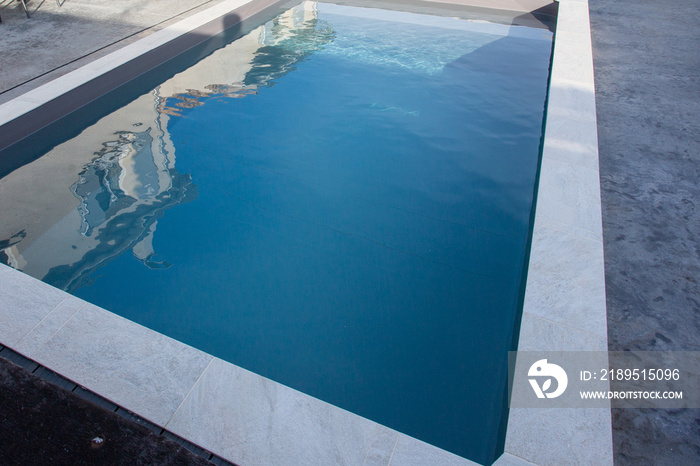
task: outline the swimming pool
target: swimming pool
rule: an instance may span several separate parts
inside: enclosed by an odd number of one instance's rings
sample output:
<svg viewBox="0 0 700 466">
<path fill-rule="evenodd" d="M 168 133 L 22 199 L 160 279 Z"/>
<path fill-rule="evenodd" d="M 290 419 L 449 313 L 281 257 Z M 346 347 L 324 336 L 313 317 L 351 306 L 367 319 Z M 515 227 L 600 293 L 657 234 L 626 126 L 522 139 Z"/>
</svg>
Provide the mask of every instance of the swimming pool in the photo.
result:
<svg viewBox="0 0 700 466">
<path fill-rule="evenodd" d="M 61 145 L 33 165 L 52 172 L 70 208 L 67 212 L 34 203 L 47 225 L 17 229 L 7 235 L 7 259 L 24 270 L 127 317 L 273 379 L 437 445 L 481 461 L 495 453 L 505 381 L 497 362 L 512 345 L 526 254 L 552 35 L 545 31 L 476 23 L 480 40 L 463 40 L 462 30 L 443 26 L 456 20 L 429 18 L 429 25 L 396 13 L 381 13 L 381 33 L 388 23 L 430 29 L 441 40 L 464 41 L 457 56 L 435 54 L 415 31 L 409 37 L 427 53 L 400 52 L 407 38 L 387 33 L 383 43 L 392 53 L 392 64 L 366 48 L 367 12 L 323 5 L 295 10 L 233 45 L 236 58 L 248 46 L 254 57 L 243 77 L 212 81 L 214 65 L 196 74 L 209 80 L 177 87 L 177 77 L 84 132 L 82 138 Z M 514 95 L 496 96 L 477 84 L 490 81 L 515 83 Z M 55 161 L 75 157 L 66 183 L 59 183 Z M 333 62 L 340 62 L 339 72 L 324 83 L 309 84 Z M 540 72 L 540 90 L 523 92 L 524 76 Z M 507 54 L 535 46 L 542 52 L 539 61 Z M 487 51 L 505 54 L 504 63 L 494 66 L 482 60 Z M 234 142 L 211 144 L 210 132 L 229 135 Z M 343 75 L 362 77 L 340 88 L 334 78 Z M 474 120 L 500 123 L 496 131 L 471 124 Z M 302 43 L 302 53 L 287 51 L 287 41 Z M 470 415 L 495 425 L 462 423 Z M 516 122 L 504 122 L 495 110 L 515 115 Z M 353 115 L 332 113 L 341 106 L 352 106 Z M 125 286 L 139 299 L 128 304 Z M 191 302 L 194 314 L 176 312 Z M 223 247 L 226 237 L 236 237 L 236 244 Z M 409 74 L 399 82 L 395 67 Z M 107 120 L 129 123 L 116 129 Z M 482 216 L 473 206 L 490 206 Z M 494 178 L 505 183 L 503 189 L 493 187 Z M 402 151 L 394 152 L 397 141 L 405 141 Z M 26 193 L 15 204 L 26 208 Z M 212 288 L 224 291 L 224 297 L 211 295 Z M 114 306 L 114 300 L 127 302 L 121 310 Z M 60 251 L 54 246 L 63 241 L 69 247 Z M 464 438 L 474 442 L 466 452 Z M 190 292 L 204 291 L 196 300 Z M 216 217 L 214 225 L 201 220 Z"/>
</svg>

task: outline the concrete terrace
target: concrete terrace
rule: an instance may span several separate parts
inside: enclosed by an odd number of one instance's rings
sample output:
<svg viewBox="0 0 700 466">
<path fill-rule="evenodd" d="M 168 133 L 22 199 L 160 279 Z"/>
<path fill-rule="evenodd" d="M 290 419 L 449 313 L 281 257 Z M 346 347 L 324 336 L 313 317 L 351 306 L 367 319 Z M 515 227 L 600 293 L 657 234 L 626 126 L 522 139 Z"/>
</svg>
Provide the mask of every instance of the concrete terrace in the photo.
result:
<svg viewBox="0 0 700 466">
<path fill-rule="evenodd" d="M 648 349 L 660 344 L 663 349 L 698 350 L 697 282 L 687 278 L 680 289 L 667 285 L 694 275 L 700 262 L 697 254 L 690 258 L 682 252 L 699 250 L 690 225 L 697 226 L 698 216 L 689 206 L 697 193 L 698 105 L 689 105 L 686 95 L 698 96 L 697 65 L 698 36 L 691 24 L 679 30 L 676 25 L 697 17 L 698 7 L 688 0 L 675 6 L 675 15 L 667 15 L 665 4 L 645 1 L 638 11 L 636 3 L 591 0 L 600 144 L 608 313 L 608 331 L 611 349 Z M 17 3 L 1 10 L 0 81 L 0 105 L 38 87 L 210 7 L 220 5 L 224 0 L 196 1 L 163 0 L 110 2 L 106 0 L 83 1 L 69 0 L 60 9 L 54 1 L 41 4 L 33 18 L 27 19 Z M 14 284 L 30 280 L 3 268 L 0 284 L 2 326 L 7 326 L 8 303 L 33 304 L 41 325 L 24 329 L 9 324 L 0 343 L 10 345 L 23 342 L 14 348 L 60 372 L 73 370 L 67 360 L 53 360 L 53 353 L 71 354 L 77 362 L 86 349 L 98 354 L 105 350 L 97 346 L 74 347 L 58 338 L 41 347 L 52 325 L 61 325 L 79 312 L 88 319 L 71 323 L 74 332 L 87 332 L 92 324 L 112 320 L 104 311 L 43 287 L 34 287 L 38 296 L 11 297 Z M 616 459 L 620 464 L 659 463 L 672 456 L 677 464 L 693 464 L 700 458 L 697 410 L 670 414 L 663 412 L 627 412 L 613 415 Z M 263 382 L 201 353 L 189 359 L 191 379 L 171 380 L 169 392 L 156 394 L 163 403 L 139 414 L 165 426 L 188 390 L 217 389 L 217 379 L 207 379 L 213 365 L 257 391 L 294 397 Z M 388 453 L 398 451 L 391 464 L 422 462 L 420 454 L 438 455 L 422 457 L 423 464 L 446 464 L 456 459 L 382 427 L 371 425 L 352 431 L 368 432 L 369 438 L 359 439 L 359 445 L 369 442 L 358 462 L 386 460 Z M 538 446 L 527 438 L 536 433 L 522 431 L 518 439 L 509 430 L 505 456 L 497 464 L 559 463 L 549 453 L 559 454 L 558 446 Z M 567 459 L 570 464 L 600 464 L 609 457 L 573 450 Z M 663 53 L 651 54 L 648 47 L 671 29 L 679 34 Z M 654 213 L 663 217 L 650 217 L 638 199 L 661 194 L 665 208 L 657 207 Z M 578 349 L 573 334 L 554 336 L 554 349 Z M 647 99 L 630 99 L 631 88 L 669 111 L 648 114 Z M 182 421 L 180 434 L 200 444 L 209 441 Z M 587 37 L 581 30 L 570 36 L 572 50 L 585 50 Z M 523 328 L 533 330 L 542 316 L 556 322 L 558 317 L 533 315 L 523 319 Z M 534 3 L 501 0 L 483 3 L 511 8 Z M 92 388 L 106 396 L 127 387 L 99 387 L 103 380 Z M 581 19 L 587 2 L 566 1 Z M 666 299 L 682 310 L 677 318 L 667 317 Z M 135 360 L 150 348 L 135 346 L 127 351 Z M 637 72 L 640 62 L 656 66 L 654 74 Z M 573 102 L 574 109 L 593 109 L 586 98 Z M 660 180 L 653 161 L 664 160 L 664 179 Z M 541 434 L 556 435 L 558 426 L 545 423 Z M 605 329 L 601 337 L 598 326 L 591 330 L 597 342 L 606 343 Z M 197 415 L 196 396 L 190 399 L 189 417 Z M 631 34 L 639 24 L 656 34 Z M 664 81 L 678 92 L 662 93 L 658 87 Z M 683 179 L 682 195 L 675 195 L 674 182 Z M 307 460 L 318 460 L 323 453 L 309 450 Z M 578 82 L 582 77 L 570 75 L 562 77 L 566 82 Z M 647 139 L 642 147 L 636 141 L 642 129 Z M 680 126 L 670 116 L 679 112 L 684 116 Z M 632 173 L 646 176 L 642 189 Z M 238 458 L 245 465 L 265 458 Z M 541 203 L 542 211 L 559 208 L 554 204 Z M 542 349 L 521 337 L 527 349 Z M 552 335 L 530 332 L 545 341 Z M 596 120 L 582 118 L 591 130 Z M 566 165 L 548 166 L 556 171 L 566 170 Z M 577 142 L 591 150 L 591 140 Z M 592 75 L 583 77 L 591 82 L 583 87 L 592 89 Z M 590 325 L 585 319 L 570 328 Z M 204 437 L 215 438 L 216 432 L 208 431 Z M 645 334 L 638 329 L 650 322 Z M 695 330 L 685 333 L 689 321 Z M 555 227 L 545 217 L 544 226 Z M 647 160 L 639 171 L 638 160 Z M 54 308 L 41 309 L 52 301 Z M 17 340 L 8 341 L 14 330 Z M 688 231 L 681 238 L 675 231 Z M 595 220 L 595 212 L 584 215 Z M 515 420 L 522 416 L 510 413 Z"/>
<path fill-rule="evenodd" d="M 609 350 L 700 351 L 700 310 L 698 277 L 700 270 L 700 211 L 696 208 L 700 193 L 700 40 L 700 31 L 695 20 L 700 14 L 700 3 L 690 0 L 679 0 L 672 5 L 656 0 L 629 1 L 591 0 L 590 7 L 595 71 L 604 236 Z M 614 448 L 616 464 L 700 464 L 700 409 L 672 410 L 620 409 L 613 412 Z"/>
</svg>

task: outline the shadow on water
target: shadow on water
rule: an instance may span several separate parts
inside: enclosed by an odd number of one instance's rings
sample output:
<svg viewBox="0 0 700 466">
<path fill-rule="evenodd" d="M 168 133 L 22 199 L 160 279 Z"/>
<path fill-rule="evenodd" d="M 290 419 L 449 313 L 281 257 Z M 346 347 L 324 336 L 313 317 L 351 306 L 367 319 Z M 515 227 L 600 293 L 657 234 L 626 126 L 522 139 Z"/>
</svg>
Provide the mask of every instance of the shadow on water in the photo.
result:
<svg viewBox="0 0 700 466">
<path fill-rule="evenodd" d="M 558 2 L 553 2 L 549 4 L 525 14 L 519 16 L 515 18 L 512 24 L 515 25 L 526 25 L 534 21 L 538 22 L 552 33 L 554 33 L 556 29 L 556 23 L 558 12 Z"/>
<path fill-rule="evenodd" d="M 519 114 L 526 108 L 536 110 L 538 105 L 543 118 L 547 91 L 544 85 L 534 94 L 527 84 L 533 81 L 527 77 L 539 74 L 547 78 L 551 54 L 544 60 L 537 62 L 523 60 L 523 51 L 530 45 L 516 38 L 506 36 L 483 46 L 472 52 L 461 57 L 445 66 L 443 74 L 448 82 L 456 80 L 446 76 L 463 76 L 483 74 L 493 80 L 502 80 L 502 84 L 515 90 L 508 94 L 518 96 L 516 101 L 504 101 L 487 86 L 466 90 L 465 104 L 483 110 L 478 112 L 481 116 L 479 126 L 485 128 L 502 128 L 503 122 L 498 119 L 498 114 Z M 499 416 L 481 421 L 482 428 L 493 433 L 488 439 L 483 435 L 479 443 L 469 442 L 467 457 L 484 464 L 492 464 L 504 451 L 506 430 L 508 421 L 508 352 L 516 350 L 525 288 L 530 240 L 528 240 L 520 254 L 523 270 L 520 277 L 520 289 L 517 302 L 511 309 L 505 310 L 503 318 L 509 319 L 511 334 L 505 336 L 497 350 L 500 363 L 494 367 L 492 375 L 502 381 L 500 385 L 501 401 L 484 396 L 484 402 L 495 402 L 491 412 L 498 412 Z M 541 140 L 539 152 L 512 158 L 494 157 L 494 163 L 501 164 L 506 160 L 513 160 L 507 170 L 526 171 L 528 177 L 535 184 L 539 170 L 539 158 L 541 154 Z M 519 215 L 518 219 L 522 224 L 522 236 L 527 237 L 531 231 L 533 219 Z M 489 138 L 484 135 L 484 142 L 475 144 L 485 150 L 498 150 L 498 141 L 489 142 Z M 513 207 L 502 203 L 511 197 L 506 196 L 500 199 L 492 198 L 489 202 L 506 211 Z M 528 206 L 533 205 L 536 190 L 520 193 L 519 197 L 527 197 Z M 443 447 L 454 452 L 455 445 L 459 445 L 459 438 L 452 438 L 450 447 L 444 443 Z M 495 195 L 493 190 L 486 190 L 485 196 Z M 494 64 L 493 56 L 502 57 Z M 499 106 L 496 112 L 489 110 Z M 537 132 L 538 127 L 529 128 Z"/>
<path fill-rule="evenodd" d="M 513 367 L 509 368 L 508 351 L 517 351 L 521 317 L 524 299 L 535 207 L 546 119 L 546 104 L 554 40 L 552 40 L 547 63 L 536 63 L 523 60 L 522 48 L 528 46 L 508 36 L 483 46 L 476 50 L 459 58 L 445 67 L 444 74 L 456 74 L 466 72 L 483 72 L 500 74 L 507 78 L 511 86 L 520 87 L 518 78 L 540 71 L 544 68 L 548 70 L 547 87 L 542 96 L 542 126 L 538 158 L 532 174 L 534 178 L 534 187 L 530 199 L 531 208 L 529 219 L 526 248 L 523 252 L 523 261 L 518 302 L 513 314 L 513 331 L 507 347 L 503 351 L 501 368 L 512 374 Z M 480 445 L 481 450 L 472 452 L 470 458 L 478 458 L 486 464 L 490 464 L 500 456 L 504 450 L 508 420 L 509 378 L 504 376 L 502 389 L 501 414 L 498 424 L 497 434 L 488 445 Z M 535 19 L 551 33 L 555 35 L 558 4 L 554 3 L 513 19 L 512 26 L 528 23 Z M 493 104 L 487 91 L 475 93 L 474 98 L 479 100 L 479 105 L 486 109 Z M 488 127 L 499 122 L 489 120 L 489 112 L 484 112 L 484 125 Z M 524 88 L 514 93 L 528 99 L 530 90 Z M 506 57 L 495 65 L 492 56 Z M 518 102 L 513 102 L 513 108 L 509 111 L 517 111 Z"/>
</svg>

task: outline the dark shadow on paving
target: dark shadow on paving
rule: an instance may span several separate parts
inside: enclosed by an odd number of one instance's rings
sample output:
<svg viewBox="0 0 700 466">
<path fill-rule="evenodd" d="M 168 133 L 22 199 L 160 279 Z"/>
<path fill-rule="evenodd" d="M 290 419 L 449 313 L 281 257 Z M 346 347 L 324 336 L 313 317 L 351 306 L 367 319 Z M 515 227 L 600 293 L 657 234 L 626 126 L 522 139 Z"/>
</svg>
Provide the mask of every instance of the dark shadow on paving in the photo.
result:
<svg viewBox="0 0 700 466">
<path fill-rule="evenodd" d="M 634 2 L 613 0 L 590 0 L 596 87 L 605 256 L 609 348 L 613 351 L 633 350 L 650 351 L 700 351 L 700 210 L 697 205 L 700 194 L 700 82 L 700 30 L 697 26 L 700 4 L 694 0 L 680 0 L 672 4 L 650 0 Z M 700 465 L 700 409 L 672 410 L 613 409 L 613 439 L 616 464 L 653 464 Z"/>
<path fill-rule="evenodd" d="M 133 465 L 158 464 L 185 465 L 212 465 L 206 459 L 196 456 L 178 444 L 116 414 L 95 405 L 65 390 L 44 381 L 5 359 L 0 358 L 0 465 L 20 465 L 45 464 L 58 465 L 129 464 Z M 105 440 L 100 445 L 93 445 L 92 441 L 96 436 Z"/>
</svg>

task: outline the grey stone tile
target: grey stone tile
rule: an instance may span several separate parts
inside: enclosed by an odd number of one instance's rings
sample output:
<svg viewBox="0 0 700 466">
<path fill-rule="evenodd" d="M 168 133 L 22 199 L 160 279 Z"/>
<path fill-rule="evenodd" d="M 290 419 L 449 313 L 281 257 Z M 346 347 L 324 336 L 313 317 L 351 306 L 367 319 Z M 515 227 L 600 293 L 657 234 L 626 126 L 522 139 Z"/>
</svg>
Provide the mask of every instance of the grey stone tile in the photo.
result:
<svg viewBox="0 0 700 466">
<path fill-rule="evenodd" d="M 596 241 L 602 242 L 603 239 L 602 230 L 593 232 L 587 229 L 580 228 L 576 226 L 556 221 L 556 220 L 541 216 L 535 220 L 539 225 L 539 227 L 571 233 L 576 235 Z"/>
<path fill-rule="evenodd" d="M 550 84 L 548 105 L 547 110 L 547 121 L 558 118 L 564 118 L 582 121 L 595 121 L 596 117 L 595 95 L 593 86 L 576 82 L 560 80 L 556 81 L 553 80 Z"/>
<path fill-rule="evenodd" d="M 0 105 L 0 126 L 22 115 L 35 108 L 38 105 L 34 102 L 19 97 Z"/>
<path fill-rule="evenodd" d="M 86 388 L 131 411 L 161 426 L 165 425 L 210 362 L 213 357 L 90 304 L 87 304 L 38 350 L 32 355 L 35 360 Z"/>
<path fill-rule="evenodd" d="M 545 138 L 546 142 L 542 157 L 556 159 L 589 169 L 599 171 L 599 166 L 598 146 L 596 121 L 591 120 L 587 121 L 572 120 L 565 118 L 548 118 L 546 126 Z"/>
<path fill-rule="evenodd" d="M 493 466 L 531 466 L 533 463 L 526 461 L 521 458 L 514 456 L 508 453 L 504 453 L 503 455 L 496 460 L 493 464 Z"/>
<path fill-rule="evenodd" d="M 612 432 L 609 409 L 595 408 L 555 408 L 547 409 L 511 408 L 505 448 L 505 452 L 541 466 L 580 465 L 612 465 Z"/>
<path fill-rule="evenodd" d="M 473 466 L 478 464 L 411 437 L 402 434 L 399 436 L 390 465 L 393 466 L 419 466 L 430 465 L 453 466 Z"/>
<path fill-rule="evenodd" d="M 522 317 L 519 342 L 518 343 L 518 351 L 607 351 L 607 338 L 601 336 L 588 333 L 524 312 Z"/>
<path fill-rule="evenodd" d="M 137 57 L 170 41 L 189 31 L 191 28 L 182 27 L 179 24 L 175 27 L 171 27 L 157 32 L 127 46 L 113 52 L 108 55 L 84 65 L 81 69 L 88 70 L 95 75 L 99 75 L 115 68 Z"/>
<path fill-rule="evenodd" d="M 579 33 L 573 33 L 558 30 L 557 32 L 554 50 L 554 63 L 552 70 L 551 81 L 556 82 L 565 81 L 576 82 L 592 86 L 594 82 L 591 39 L 589 34 Z"/>
<path fill-rule="evenodd" d="M 393 430 L 380 425 L 378 425 L 371 445 L 367 453 L 363 466 L 387 466 L 390 462 L 400 434 Z"/>
<path fill-rule="evenodd" d="M 58 305 L 66 299 L 69 295 L 40 281 L 26 275 L 0 263 L 0 343 L 12 348 Z"/>
<path fill-rule="evenodd" d="M 557 35 L 561 32 L 566 33 L 589 33 L 590 29 L 590 21 L 588 4 L 588 0 L 559 0 L 559 9 L 557 21 Z"/>
<path fill-rule="evenodd" d="M 531 253 L 523 311 L 579 330 L 606 338 L 607 328 L 603 255 L 602 243 L 573 234 L 542 227 L 536 223 Z"/>
<path fill-rule="evenodd" d="M 96 73 L 84 67 L 82 67 L 56 79 L 44 85 L 22 95 L 21 99 L 30 102 L 40 105 L 45 103 L 71 90 L 96 77 Z"/>
<path fill-rule="evenodd" d="M 600 184 L 598 171 L 589 169 L 551 158 L 542 158 L 541 175 L 536 210 L 536 218 L 545 218 L 553 220 L 560 224 L 589 231 L 597 235 L 602 234 L 602 229 L 600 195 Z"/>
<path fill-rule="evenodd" d="M 167 425 L 167 429 L 236 464 L 273 464 L 277 465 L 324 464 L 353 465 L 362 464 L 374 437 L 378 424 L 215 358 Z"/>
<path fill-rule="evenodd" d="M 17 351 L 30 357 L 34 352 L 54 334 L 83 307 L 87 303 L 73 296 L 69 296 L 57 306 L 14 346 Z"/>
</svg>

